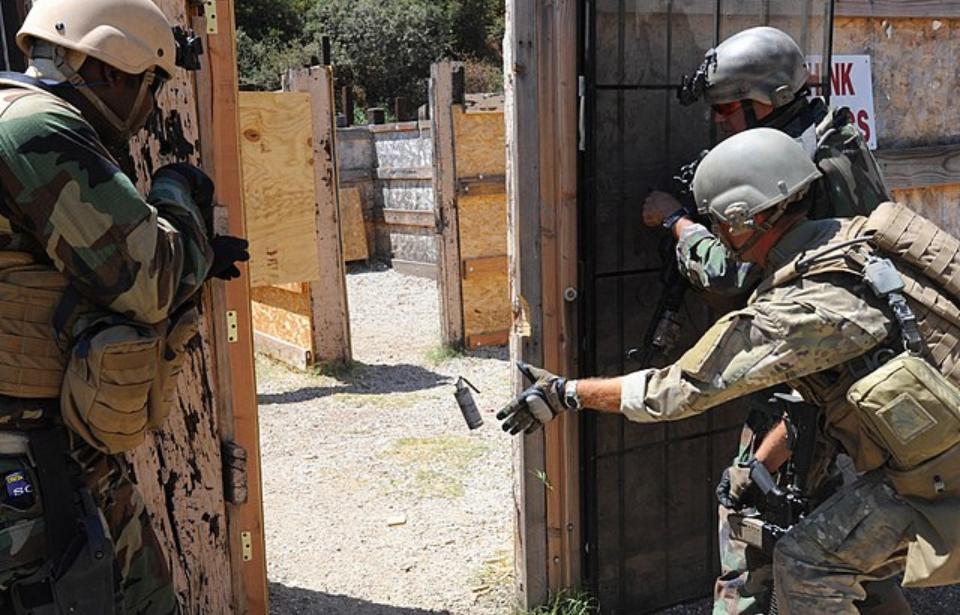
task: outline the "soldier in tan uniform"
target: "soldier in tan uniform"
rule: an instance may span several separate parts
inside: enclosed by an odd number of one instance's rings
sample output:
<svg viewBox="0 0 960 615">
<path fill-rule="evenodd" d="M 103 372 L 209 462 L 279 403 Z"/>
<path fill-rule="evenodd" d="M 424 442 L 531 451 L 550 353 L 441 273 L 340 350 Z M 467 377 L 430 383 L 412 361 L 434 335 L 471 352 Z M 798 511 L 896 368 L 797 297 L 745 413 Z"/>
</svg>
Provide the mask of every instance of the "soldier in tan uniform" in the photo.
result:
<svg viewBox="0 0 960 615">
<path fill-rule="evenodd" d="M 534 368 L 535 383 L 498 413 L 509 433 L 531 431 L 563 411 L 583 408 L 620 413 L 640 423 L 688 418 L 735 398 L 785 382 L 826 413 L 825 434 L 851 456 L 861 477 L 829 498 L 779 540 L 774 553 L 774 577 L 780 612 L 789 615 L 856 615 L 858 602 L 866 597 L 862 583 L 883 580 L 905 571 L 904 586 L 932 586 L 960 581 L 960 395 L 958 389 L 960 321 L 956 288 L 945 293 L 933 277 L 956 273 L 957 241 L 940 232 L 925 233 L 924 241 L 912 241 L 897 222 L 895 237 L 905 237 L 903 251 L 918 245 L 931 249 L 951 241 L 951 250 L 915 253 L 918 269 L 878 261 L 869 218 L 808 220 L 812 185 L 821 174 L 795 141 L 778 131 L 758 127 L 722 142 L 702 162 L 693 181 L 698 207 L 712 218 L 716 233 L 735 257 L 763 268 L 764 279 L 746 307 L 724 316 L 677 363 L 661 369 L 644 369 L 618 378 L 570 380 Z M 786 441 L 768 437 L 759 445 L 755 458 L 774 474 L 791 454 Z"/>
</svg>

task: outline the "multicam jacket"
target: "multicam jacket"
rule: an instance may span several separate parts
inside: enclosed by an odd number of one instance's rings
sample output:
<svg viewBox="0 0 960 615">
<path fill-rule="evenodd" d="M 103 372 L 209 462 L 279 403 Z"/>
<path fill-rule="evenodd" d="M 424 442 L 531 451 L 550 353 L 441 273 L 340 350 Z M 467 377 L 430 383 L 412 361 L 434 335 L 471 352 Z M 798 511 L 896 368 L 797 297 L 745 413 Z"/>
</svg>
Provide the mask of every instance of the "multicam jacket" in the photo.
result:
<svg viewBox="0 0 960 615">
<path fill-rule="evenodd" d="M 896 324 L 882 300 L 863 290 L 861 277 L 837 272 L 796 278 L 781 285 L 763 284 L 746 306 L 723 317 L 676 363 L 663 369 L 646 369 L 626 375 L 622 378 L 621 411 L 630 420 L 645 423 L 688 418 L 733 399 L 786 382 L 802 393 L 806 400 L 823 408 L 826 434 L 843 447 L 861 473 L 882 469 L 890 474 L 889 451 L 863 430 L 855 408 L 847 399 L 846 392 L 862 373 L 861 357 L 876 348 L 902 343 Z M 930 501 L 914 497 L 906 498 L 917 513 L 916 526 L 918 537 L 911 544 L 907 560 L 910 580 L 917 584 L 960 581 L 960 498 L 952 496 Z M 811 254 L 827 244 L 835 244 L 855 221 L 832 219 L 802 222 L 782 236 L 770 254 L 764 274 L 770 276 L 802 254 Z"/>
<path fill-rule="evenodd" d="M 881 203 L 891 200 L 883 181 L 881 171 L 858 130 L 850 120 L 845 110 L 830 110 L 821 99 L 815 99 L 798 113 L 786 115 L 790 119 L 769 125 L 795 138 L 817 164 L 824 176 L 816 186 L 817 193 L 809 217 L 813 219 L 867 215 Z M 702 225 L 695 224 L 685 228 L 677 245 L 677 256 L 680 269 L 696 288 L 727 295 L 741 294 L 757 282 L 760 275 L 756 268 L 733 259 L 718 238 Z"/>
<path fill-rule="evenodd" d="M 203 218 L 187 192 L 178 184 L 162 177 L 155 181 L 145 201 L 105 148 L 94 130 L 73 106 L 42 89 L 11 81 L 0 80 L 0 244 L 0 250 L 23 251 L 58 269 L 81 296 L 100 307 L 150 325 L 160 322 L 201 288 L 212 261 Z"/>
</svg>

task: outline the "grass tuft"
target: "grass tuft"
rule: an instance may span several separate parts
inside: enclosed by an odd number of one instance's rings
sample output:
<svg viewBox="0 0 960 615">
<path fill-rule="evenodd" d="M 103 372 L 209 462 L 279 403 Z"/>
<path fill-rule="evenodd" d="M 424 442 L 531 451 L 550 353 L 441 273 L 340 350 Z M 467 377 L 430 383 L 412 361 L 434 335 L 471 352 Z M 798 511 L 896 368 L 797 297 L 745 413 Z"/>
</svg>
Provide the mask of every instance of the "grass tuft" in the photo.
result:
<svg viewBox="0 0 960 615">
<path fill-rule="evenodd" d="M 584 592 L 579 592 L 571 590 L 562 590 L 548 599 L 547 603 L 530 610 L 518 609 L 515 615 L 595 615 L 599 613 L 599 603 L 597 599 Z"/>
<path fill-rule="evenodd" d="M 428 363 L 434 366 L 437 366 L 451 360 L 464 356 L 461 348 L 454 346 L 441 345 L 431 349 L 427 352 L 425 357 Z"/>
</svg>

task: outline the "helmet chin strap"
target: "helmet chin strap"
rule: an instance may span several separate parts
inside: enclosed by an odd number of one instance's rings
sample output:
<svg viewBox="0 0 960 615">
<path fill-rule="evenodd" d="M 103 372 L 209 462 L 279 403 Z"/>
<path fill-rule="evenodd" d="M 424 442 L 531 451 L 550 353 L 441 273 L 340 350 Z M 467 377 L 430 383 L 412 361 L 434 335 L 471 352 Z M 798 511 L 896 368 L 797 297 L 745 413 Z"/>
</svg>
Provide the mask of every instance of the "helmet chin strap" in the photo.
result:
<svg viewBox="0 0 960 615">
<path fill-rule="evenodd" d="M 125 120 L 123 120 L 112 110 L 88 86 L 82 76 L 71 67 L 62 57 L 58 57 L 57 67 L 71 85 L 85 98 L 89 101 L 122 137 L 126 138 L 132 135 L 133 123 L 138 116 L 149 89 L 155 78 L 154 70 L 147 70 L 143 75 L 137 97 Z"/>
<path fill-rule="evenodd" d="M 741 247 L 735 248 L 728 246 L 729 251 L 737 260 L 741 260 L 741 256 L 754 247 L 759 240 L 768 233 L 783 216 L 786 212 L 788 203 L 782 202 L 776 206 L 776 210 L 762 223 L 756 227 L 753 233 Z"/>
<path fill-rule="evenodd" d="M 757 118 L 752 99 L 743 99 L 740 106 L 742 107 L 746 124 L 748 128 L 755 128 L 761 126 Z"/>
</svg>

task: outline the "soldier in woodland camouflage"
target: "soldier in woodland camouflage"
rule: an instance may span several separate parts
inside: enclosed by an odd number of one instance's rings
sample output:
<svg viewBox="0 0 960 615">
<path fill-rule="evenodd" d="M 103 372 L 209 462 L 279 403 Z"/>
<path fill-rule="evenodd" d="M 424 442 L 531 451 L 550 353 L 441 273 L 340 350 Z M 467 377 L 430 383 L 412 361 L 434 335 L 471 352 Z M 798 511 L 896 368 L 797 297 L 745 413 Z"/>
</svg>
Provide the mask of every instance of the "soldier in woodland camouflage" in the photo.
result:
<svg viewBox="0 0 960 615">
<path fill-rule="evenodd" d="M 929 279 L 916 274 L 917 288 L 908 291 L 919 319 L 904 318 L 887 295 L 870 290 L 863 271 L 853 264 L 876 256 L 876 248 L 863 240 L 866 218 L 808 220 L 820 171 L 792 139 L 777 130 L 758 128 L 730 137 L 704 158 L 694 177 L 694 193 L 702 213 L 709 213 L 719 237 L 731 254 L 762 269 L 764 279 L 745 307 L 721 318 L 672 366 L 645 369 L 616 378 L 569 380 L 537 368 L 526 368 L 534 383 L 497 413 L 508 433 L 529 433 L 562 412 L 583 408 L 618 413 L 639 423 L 679 420 L 697 415 L 723 403 L 786 382 L 825 412 L 825 437 L 849 455 L 861 477 L 828 498 L 775 544 L 773 570 L 779 613 L 786 615 L 857 615 L 867 582 L 889 580 L 902 571 L 909 586 L 933 586 L 960 582 L 960 438 L 955 404 L 944 408 L 945 424 L 917 422 L 934 416 L 934 396 L 924 393 L 904 406 L 903 391 L 895 386 L 882 392 L 894 401 L 904 436 L 916 438 L 924 426 L 931 427 L 925 450 L 879 437 L 864 406 L 854 403 L 853 392 L 867 380 L 880 391 L 884 381 L 870 378 L 902 360 L 918 362 L 936 374 L 936 389 L 954 400 L 960 395 L 955 370 L 960 354 L 956 341 L 960 335 L 960 318 L 944 319 L 943 314 L 960 314 L 956 301 Z M 757 446 L 756 461 L 773 474 L 791 456 L 786 439 L 767 437 Z M 904 451 L 918 455 L 918 462 L 906 468 L 897 461 Z M 909 323 L 919 323 L 920 337 L 910 343 Z M 885 364 L 877 358 L 899 354 Z M 896 277 L 908 275 L 898 264 Z M 956 245 L 941 256 L 954 256 Z"/>
<path fill-rule="evenodd" d="M 213 276 L 228 279 L 240 274 L 233 261 L 246 259 L 245 241 L 212 235 L 213 183 L 197 168 L 181 162 L 156 171 L 149 194 L 144 199 L 110 153 L 126 147 L 132 134 L 140 130 L 155 107 L 155 95 L 176 70 L 177 47 L 169 22 L 151 0 L 36 0 L 16 39 L 30 63 L 26 74 L 0 73 L 0 283 L 12 285 L 18 270 L 28 270 L 35 286 L 44 279 L 44 288 L 27 288 L 26 295 L 53 296 L 46 307 L 63 309 L 73 318 L 109 315 L 142 328 L 163 330 L 170 318 L 190 305 L 206 280 Z M 0 490 L 0 603 L 1 613 L 74 612 L 68 604 L 49 604 L 51 589 L 30 576 L 63 555 L 50 552 L 51 536 L 63 529 L 47 527 L 51 507 L 71 507 L 72 495 L 56 502 L 44 495 L 47 469 L 34 462 L 33 440 L 22 435 L 62 428 L 60 386 L 51 389 L 40 376 L 29 389 L 12 380 L 34 378 L 34 372 L 51 372 L 59 382 L 75 330 L 59 331 L 47 314 L 31 320 L 31 309 L 20 309 L 5 293 L 0 305 L 0 331 L 24 338 L 21 349 L 0 348 L 0 364 L 20 366 L 8 377 L 9 368 L 0 371 L 0 474 L 6 479 L 6 491 Z M 164 615 L 179 612 L 168 565 L 122 455 L 105 454 L 100 446 L 69 431 L 60 458 L 90 494 L 105 523 L 119 577 L 109 599 L 86 612 Z"/>
<path fill-rule="evenodd" d="M 702 99 L 711 106 L 714 121 L 728 137 L 753 127 L 774 128 L 795 139 L 823 174 L 812 186 L 812 205 L 808 215 L 813 219 L 865 215 L 890 198 L 877 163 L 846 110 L 829 108 L 822 98 L 809 98 L 809 76 L 801 49 L 786 33 L 771 27 L 756 27 L 737 33 L 708 51 L 701 67 L 680 92 L 684 105 Z M 753 264 L 737 262 L 715 234 L 694 219 L 672 195 L 655 191 L 643 203 L 643 221 L 650 226 L 666 226 L 676 239 L 679 270 L 697 289 L 742 300 L 762 274 Z M 766 557 L 728 536 L 727 507 L 720 506 L 720 546 L 722 574 L 717 583 L 716 615 L 747 615 L 766 611 L 771 575 Z M 758 438 L 777 426 L 765 403 L 770 394 L 762 393 L 751 403 L 752 409 L 742 432 L 737 462 L 749 462 Z M 729 489 L 730 472 L 736 472 L 736 463 L 726 473 L 719 489 L 723 500 Z M 877 588 L 887 595 L 896 588 Z"/>
</svg>

